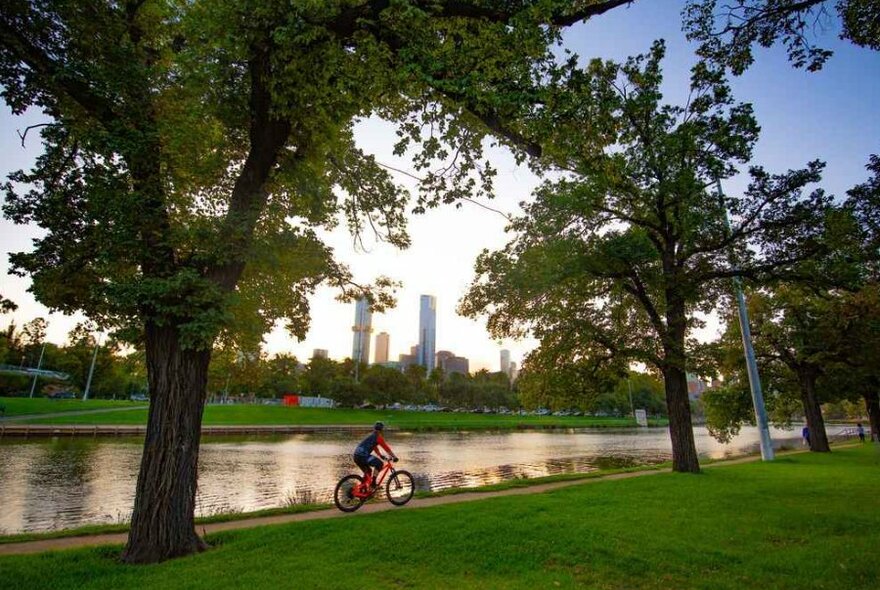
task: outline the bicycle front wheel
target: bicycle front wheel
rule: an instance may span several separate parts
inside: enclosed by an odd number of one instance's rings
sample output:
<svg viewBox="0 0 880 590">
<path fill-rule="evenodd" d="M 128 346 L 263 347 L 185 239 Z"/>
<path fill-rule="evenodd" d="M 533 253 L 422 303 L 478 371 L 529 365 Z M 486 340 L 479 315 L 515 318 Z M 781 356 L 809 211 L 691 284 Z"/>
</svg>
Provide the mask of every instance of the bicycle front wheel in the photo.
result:
<svg viewBox="0 0 880 590">
<path fill-rule="evenodd" d="M 389 479 L 386 485 L 386 491 L 389 501 L 396 506 L 401 506 L 407 503 L 413 497 L 414 491 L 414 481 L 412 476 L 408 471 L 398 470 Z"/>
<path fill-rule="evenodd" d="M 352 474 L 341 479 L 336 486 L 334 493 L 334 502 L 337 508 L 344 512 L 353 512 L 360 508 L 364 502 L 364 498 L 360 498 L 354 495 L 354 491 L 362 482 L 362 477 Z"/>
</svg>

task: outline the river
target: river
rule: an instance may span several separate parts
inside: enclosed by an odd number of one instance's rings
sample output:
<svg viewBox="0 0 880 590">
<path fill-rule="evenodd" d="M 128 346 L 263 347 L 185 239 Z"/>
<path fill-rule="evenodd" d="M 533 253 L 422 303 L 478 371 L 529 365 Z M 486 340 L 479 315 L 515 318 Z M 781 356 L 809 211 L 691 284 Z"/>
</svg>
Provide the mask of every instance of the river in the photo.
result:
<svg viewBox="0 0 880 590">
<path fill-rule="evenodd" d="M 588 472 L 604 467 L 649 464 L 670 460 L 670 442 L 666 428 L 594 429 L 496 432 L 389 433 L 388 440 L 401 459 L 399 466 L 414 473 L 419 489 L 436 490 L 449 487 L 472 487 L 520 477 L 535 477 L 568 472 Z M 0 533 L 43 531 L 94 524 L 124 522 L 130 514 L 143 441 L 132 438 L 57 438 L 53 439 L 6 439 L 0 442 Z M 336 482 L 342 475 L 355 471 L 350 454 L 358 440 L 348 435 L 295 435 L 278 437 L 205 438 L 201 445 L 197 515 L 249 511 L 293 503 L 329 502 Z M 747 427 L 730 444 L 719 444 L 700 426 L 694 429 L 697 447 L 702 456 L 717 458 L 757 450 L 757 429 Z M 799 446 L 799 428 L 790 431 L 772 430 L 775 445 Z"/>
</svg>

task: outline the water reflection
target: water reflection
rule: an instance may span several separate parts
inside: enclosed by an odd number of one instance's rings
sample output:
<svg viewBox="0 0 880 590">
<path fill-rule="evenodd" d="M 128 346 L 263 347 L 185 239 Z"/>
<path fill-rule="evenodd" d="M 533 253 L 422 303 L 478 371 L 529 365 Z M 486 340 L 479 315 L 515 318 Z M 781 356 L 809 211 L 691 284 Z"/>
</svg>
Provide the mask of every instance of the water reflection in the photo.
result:
<svg viewBox="0 0 880 590">
<path fill-rule="evenodd" d="M 666 428 L 647 429 L 432 433 L 390 433 L 388 440 L 402 460 L 401 465 L 415 475 L 418 489 L 437 490 L 450 487 L 472 487 L 514 479 L 656 463 L 670 459 L 670 445 Z M 128 520 L 131 508 L 141 453 L 141 440 L 120 438 L 95 439 L 63 438 L 21 441 L 0 441 L 0 532 L 38 531 Z M 323 434 L 248 438 L 244 437 L 206 438 L 201 447 L 197 514 L 206 515 L 234 511 L 249 511 L 289 504 L 329 501 L 336 481 L 344 474 L 355 471 L 350 454 L 359 436 Z M 702 427 L 694 430 L 697 446 L 702 455 L 716 458 L 757 449 L 757 430 L 746 429 L 728 445 L 715 442 Z M 797 444 L 796 431 L 773 431 L 775 444 Z"/>
</svg>

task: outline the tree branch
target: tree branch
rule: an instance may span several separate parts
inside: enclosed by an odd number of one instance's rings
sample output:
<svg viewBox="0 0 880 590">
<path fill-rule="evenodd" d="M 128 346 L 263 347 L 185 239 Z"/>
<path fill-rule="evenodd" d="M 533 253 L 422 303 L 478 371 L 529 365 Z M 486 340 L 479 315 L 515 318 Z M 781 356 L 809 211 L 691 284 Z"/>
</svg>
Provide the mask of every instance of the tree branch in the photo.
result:
<svg viewBox="0 0 880 590">
<path fill-rule="evenodd" d="M 205 274 L 226 290 L 233 290 L 245 266 L 245 255 L 252 242 L 257 222 L 268 197 L 264 187 L 277 161 L 280 152 L 289 139 L 292 128 L 289 120 L 276 118 L 272 111 L 272 100 L 269 82 L 271 63 L 271 51 L 267 42 L 262 46 L 256 41 L 251 48 L 253 53 L 248 63 L 251 84 L 250 101 L 249 153 L 234 185 L 227 214 L 222 224 L 222 234 L 227 241 L 226 249 L 229 259 L 210 267 Z M 302 148 L 295 155 L 302 158 Z"/>
<path fill-rule="evenodd" d="M 0 17 L 0 46 L 4 47 L 31 70 L 40 75 L 41 83 L 53 87 L 56 93 L 65 95 L 91 115 L 94 120 L 101 123 L 116 119 L 112 101 L 98 94 L 86 83 L 69 75 L 39 47 L 29 40 L 4 18 Z"/>
<path fill-rule="evenodd" d="M 26 127 L 23 133 L 18 130 L 16 132 L 20 138 L 22 148 L 26 148 L 25 143 L 26 137 L 29 131 L 36 128 L 39 128 L 53 125 L 53 123 L 40 123 L 42 124 L 37 124 Z"/>
</svg>

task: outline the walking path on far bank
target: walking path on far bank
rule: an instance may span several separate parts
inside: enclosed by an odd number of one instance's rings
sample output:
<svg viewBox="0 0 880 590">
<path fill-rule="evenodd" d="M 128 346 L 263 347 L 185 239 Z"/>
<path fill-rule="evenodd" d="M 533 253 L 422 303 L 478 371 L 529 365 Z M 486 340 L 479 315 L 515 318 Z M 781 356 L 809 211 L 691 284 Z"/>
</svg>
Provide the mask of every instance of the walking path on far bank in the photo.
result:
<svg viewBox="0 0 880 590">
<path fill-rule="evenodd" d="M 499 497 L 537 494 L 574 486 L 667 473 L 672 471 L 668 468 L 610 474 L 604 476 L 541 484 L 495 491 L 477 491 L 414 499 L 402 509 L 407 510 L 468 502 Z M 259 517 L 216 523 L 196 525 L 196 530 L 203 535 L 209 535 L 217 532 L 313 520 L 346 517 L 389 511 L 398 508 L 387 502 L 370 502 L 353 514 L 343 513 L 334 508 L 309 512 Z M 16 543 L 0 544 L 0 555 L 33 554 L 47 551 L 107 545 L 123 544 L 127 541 L 128 532 L 38 540 Z M 704 468 L 744 463 L 760 460 L 760 456 L 748 456 L 705 464 Z M 807 451 L 794 451 L 790 453 L 801 453 Z"/>
<path fill-rule="evenodd" d="M 123 412 L 135 410 L 147 409 L 149 405 L 134 405 L 130 406 L 115 408 L 107 408 L 65 411 L 50 413 L 25 414 L 0 417 L 0 423 L 7 423 L 37 419 L 42 419 L 95 414 L 100 414 L 116 412 Z"/>
</svg>

